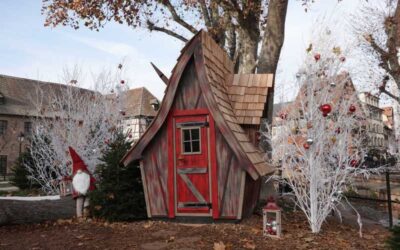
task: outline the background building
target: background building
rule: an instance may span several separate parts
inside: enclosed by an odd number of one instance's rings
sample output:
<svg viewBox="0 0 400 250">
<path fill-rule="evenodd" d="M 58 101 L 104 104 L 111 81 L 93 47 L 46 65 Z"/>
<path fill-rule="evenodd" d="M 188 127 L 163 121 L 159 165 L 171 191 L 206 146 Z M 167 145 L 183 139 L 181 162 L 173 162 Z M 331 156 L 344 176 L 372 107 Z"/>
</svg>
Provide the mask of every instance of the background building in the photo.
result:
<svg viewBox="0 0 400 250">
<path fill-rule="evenodd" d="M 20 153 L 26 150 L 26 147 L 30 145 L 30 137 L 33 127 L 32 118 L 46 116 L 46 110 L 42 110 L 38 111 L 32 100 L 36 100 L 42 96 L 35 90 L 41 89 L 44 93 L 52 93 L 59 94 L 68 87 L 62 84 L 52 83 L 29 79 L 0 75 L 0 178 L 4 178 L 11 173 L 12 166 Z M 127 118 L 121 122 L 125 131 L 130 131 L 132 140 L 137 139 L 144 131 L 146 127 L 155 115 L 159 101 L 144 87 L 125 91 L 123 95 L 126 100 L 123 108 Z M 45 107 L 52 104 L 43 96 L 43 103 Z M 82 93 L 91 93 L 91 90 L 81 89 Z"/>
</svg>

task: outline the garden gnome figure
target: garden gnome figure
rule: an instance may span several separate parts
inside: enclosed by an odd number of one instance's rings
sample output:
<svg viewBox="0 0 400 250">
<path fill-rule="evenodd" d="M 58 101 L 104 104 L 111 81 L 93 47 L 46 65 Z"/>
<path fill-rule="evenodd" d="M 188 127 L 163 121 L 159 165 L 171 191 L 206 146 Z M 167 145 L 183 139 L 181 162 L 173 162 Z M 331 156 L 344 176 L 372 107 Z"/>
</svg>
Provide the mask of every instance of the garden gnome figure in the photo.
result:
<svg viewBox="0 0 400 250">
<path fill-rule="evenodd" d="M 89 206 L 89 199 L 87 196 L 88 192 L 92 191 L 96 188 L 94 184 L 96 180 L 91 174 L 88 169 L 86 165 L 81 158 L 72 147 L 69 147 L 69 152 L 72 159 L 73 166 L 72 167 L 72 178 L 73 194 L 72 192 L 73 197 L 76 201 L 76 216 L 79 218 L 83 216 L 83 215 L 87 216 L 87 210 Z"/>
</svg>

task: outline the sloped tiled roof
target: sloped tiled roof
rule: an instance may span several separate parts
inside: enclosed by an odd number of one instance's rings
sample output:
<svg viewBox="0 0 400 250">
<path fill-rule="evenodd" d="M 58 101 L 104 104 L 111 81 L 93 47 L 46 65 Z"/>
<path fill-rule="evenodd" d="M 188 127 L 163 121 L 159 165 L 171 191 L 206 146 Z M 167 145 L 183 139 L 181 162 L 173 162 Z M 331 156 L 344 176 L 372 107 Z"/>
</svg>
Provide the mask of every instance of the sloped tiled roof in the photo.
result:
<svg viewBox="0 0 400 250">
<path fill-rule="evenodd" d="M 48 97 L 51 95 L 42 95 L 41 92 L 59 94 L 67 88 L 67 86 L 62 84 L 41 81 L 17 77 L 2 75 L 0 75 L 0 92 L 4 98 L 4 104 L 0 104 L 0 114 L 7 115 L 34 116 L 39 116 L 41 115 L 34 104 L 35 101 L 40 99 L 44 107 L 50 105 Z M 76 88 L 85 93 L 93 93 L 92 91 L 83 89 Z"/>
<path fill-rule="evenodd" d="M 229 127 L 232 131 L 237 141 L 261 176 L 272 172 L 273 168 L 263 160 L 263 153 L 258 150 L 252 143 L 246 133 L 240 125 L 238 118 L 235 113 L 241 110 L 234 110 L 233 105 L 240 103 L 244 103 L 247 99 L 235 101 L 231 101 L 228 89 L 231 89 L 231 93 L 236 93 L 230 96 L 237 96 L 238 93 L 234 89 L 239 86 L 239 82 L 244 85 L 250 83 L 255 86 L 268 86 L 268 75 L 264 75 L 257 77 L 243 76 L 243 82 L 239 81 L 241 77 L 233 75 L 233 62 L 229 59 L 227 54 L 223 50 L 206 32 L 202 32 L 202 43 L 203 53 L 205 61 L 206 71 L 213 94 L 215 99 L 218 104 L 218 107 Z M 239 78 L 237 85 L 226 83 L 226 79 L 235 79 Z M 239 119 L 251 117 L 250 115 L 239 116 Z M 244 87 L 243 94 L 244 94 L 250 90 Z M 258 99 L 253 101 L 257 104 L 259 104 Z M 247 79 L 255 79 L 255 81 L 250 81 Z M 252 116 L 257 117 L 257 113 Z M 260 97 L 260 101 L 264 98 Z M 260 118 L 262 113 L 261 111 Z"/>
<path fill-rule="evenodd" d="M 123 97 L 126 98 L 123 102 L 125 106 L 126 117 L 134 117 L 139 116 L 154 117 L 157 112 L 151 107 L 151 102 L 158 99 L 152 94 L 144 87 L 140 87 L 142 88 L 137 88 L 128 90 L 124 92 Z"/>
</svg>

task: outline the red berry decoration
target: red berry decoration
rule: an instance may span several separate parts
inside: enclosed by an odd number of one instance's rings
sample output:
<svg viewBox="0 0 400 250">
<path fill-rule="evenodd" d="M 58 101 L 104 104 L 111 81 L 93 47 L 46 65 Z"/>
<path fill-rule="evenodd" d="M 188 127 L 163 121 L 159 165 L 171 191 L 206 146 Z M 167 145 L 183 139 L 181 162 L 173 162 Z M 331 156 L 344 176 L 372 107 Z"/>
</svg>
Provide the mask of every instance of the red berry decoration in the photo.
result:
<svg viewBox="0 0 400 250">
<path fill-rule="evenodd" d="M 307 143 L 304 143 L 303 146 L 307 151 L 310 147 L 311 146 Z"/>
<path fill-rule="evenodd" d="M 314 59 L 317 61 L 319 61 L 321 57 L 322 56 L 318 53 L 314 55 Z"/>
<path fill-rule="evenodd" d="M 123 84 L 126 82 L 123 80 L 121 80 L 120 83 Z"/>
<path fill-rule="evenodd" d="M 356 107 L 354 105 L 350 105 L 349 110 L 350 112 L 354 113 L 356 111 Z"/>
<path fill-rule="evenodd" d="M 326 117 L 332 110 L 332 108 L 330 104 L 324 104 L 320 106 L 320 111 L 322 112 L 324 117 Z"/>
<path fill-rule="evenodd" d="M 354 159 L 352 160 L 351 160 L 350 164 L 352 167 L 356 167 L 358 165 L 358 161 Z"/>
</svg>

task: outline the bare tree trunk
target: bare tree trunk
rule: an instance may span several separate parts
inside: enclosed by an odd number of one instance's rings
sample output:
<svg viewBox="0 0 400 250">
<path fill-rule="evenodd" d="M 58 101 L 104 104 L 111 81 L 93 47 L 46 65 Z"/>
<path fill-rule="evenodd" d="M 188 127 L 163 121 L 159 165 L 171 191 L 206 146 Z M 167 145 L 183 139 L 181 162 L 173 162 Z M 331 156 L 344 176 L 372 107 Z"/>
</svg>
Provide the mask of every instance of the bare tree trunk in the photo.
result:
<svg viewBox="0 0 400 250">
<path fill-rule="evenodd" d="M 257 73 L 271 73 L 275 74 L 276 72 L 282 46 L 284 42 L 285 22 L 288 4 L 288 0 L 271 0 L 269 4 L 268 14 L 267 19 L 267 24 L 262 42 L 261 49 L 259 57 L 259 62 L 257 68 Z M 268 93 L 266 105 L 264 109 L 264 117 L 267 118 L 268 123 L 272 122 L 273 103 L 274 91 L 272 87 Z"/>
<path fill-rule="evenodd" d="M 239 66 L 238 73 L 250 74 L 255 72 L 257 60 L 258 38 L 258 36 L 255 36 L 246 31 L 247 30 L 240 29 L 239 34 L 241 45 L 240 49 Z"/>
</svg>

